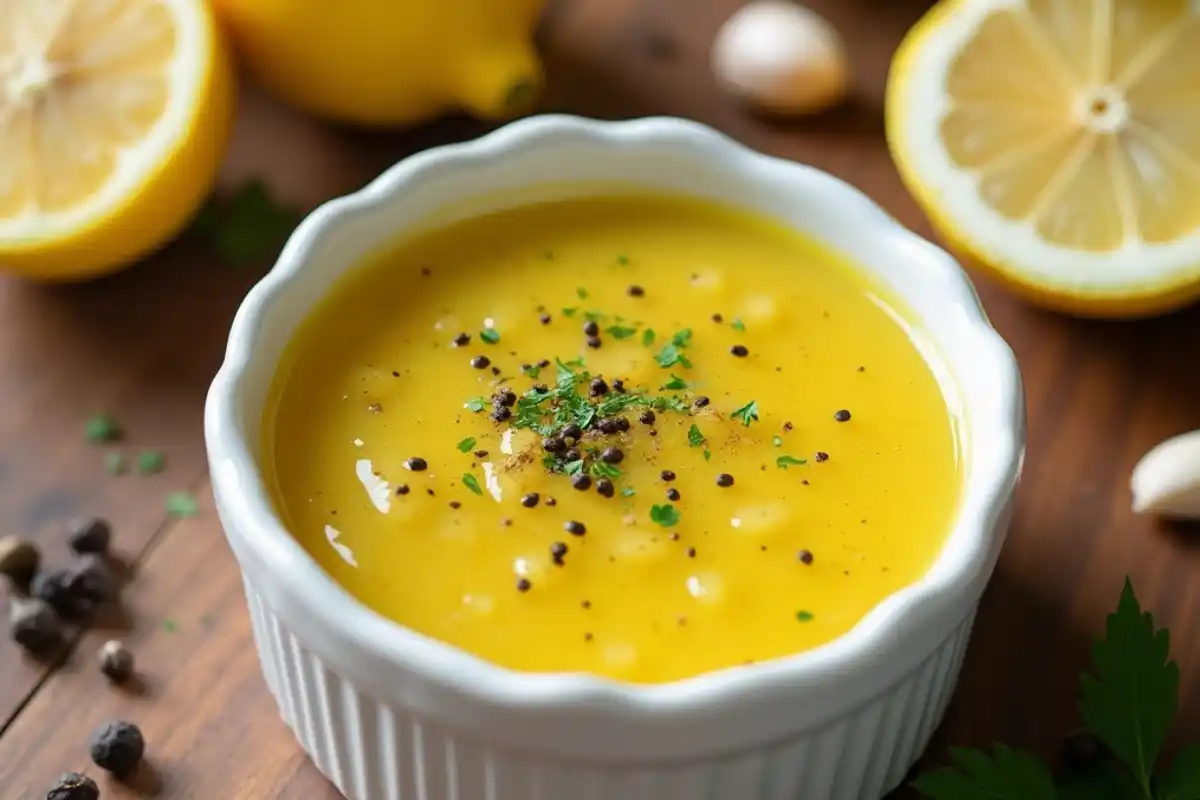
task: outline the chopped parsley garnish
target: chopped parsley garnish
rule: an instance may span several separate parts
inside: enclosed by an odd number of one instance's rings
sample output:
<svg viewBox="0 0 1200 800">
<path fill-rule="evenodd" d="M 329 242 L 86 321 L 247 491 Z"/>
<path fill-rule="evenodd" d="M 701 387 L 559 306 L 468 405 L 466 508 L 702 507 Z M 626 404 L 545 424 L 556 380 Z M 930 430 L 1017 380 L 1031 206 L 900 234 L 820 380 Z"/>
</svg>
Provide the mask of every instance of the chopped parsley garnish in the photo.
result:
<svg viewBox="0 0 1200 800">
<path fill-rule="evenodd" d="M 466 437 L 457 444 L 457 448 L 460 452 L 465 453 L 470 452 L 476 444 L 476 439 L 472 437 Z"/>
<path fill-rule="evenodd" d="M 636 491 L 631 487 L 627 487 L 621 490 L 621 496 L 626 498 L 636 496 Z"/>
<path fill-rule="evenodd" d="M 652 346 L 655 341 L 656 335 L 653 329 L 648 328 L 643 331 L 642 338 L 642 342 L 643 346 L 648 347 Z"/>
<path fill-rule="evenodd" d="M 209 241 L 222 260 L 233 265 L 266 260 L 275 256 L 303 216 L 298 210 L 280 203 L 272 195 L 264 183 L 254 179 L 240 187 L 234 194 L 223 200 L 212 199 L 199 213 L 193 225 L 193 230 Z"/>
<path fill-rule="evenodd" d="M 563 466 L 563 472 L 569 476 L 574 476 L 583 474 L 584 468 L 584 463 L 582 459 L 566 462 Z"/>
<path fill-rule="evenodd" d="M 578 310 L 578 307 L 565 307 L 560 310 L 562 314 L 567 317 L 574 317 Z"/>
<path fill-rule="evenodd" d="M 166 510 L 169 515 L 177 517 L 195 517 L 198 513 L 198 505 L 196 499 L 190 492 L 184 491 L 173 491 L 168 494 L 165 501 Z"/>
<path fill-rule="evenodd" d="M 583 315 L 585 319 L 599 323 L 605 320 L 606 316 L 604 313 L 592 310 L 588 310 Z"/>
<path fill-rule="evenodd" d="M 481 340 L 489 344 L 497 344 L 500 340 L 500 334 L 495 328 L 485 328 L 480 331 L 479 336 Z"/>
<path fill-rule="evenodd" d="M 777 435 L 773 437 L 773 445 L 776 447 L 781 447 L 783 443 L 783 438 Z"/>
<path fill-rule="evenodd" d="M 803 465 L 807 464 L 807 460 L 793 457 L 789 455 L 784 455 L 776 458 L 776 464 L 778 468 L 786 470 L 789 466 L 796 465 Z"/>
<path fill-rule="evenodd" d="M 120 438 L 120 428 L 114 419 L 106 414 L 95 414 L 87 420 L 85 426 L 85 435 L 88 440 L 95 443 L 103 443 L 115 441 Z"/>
<path fill-rule="evenodd" d="M 618 254 L 616 258 L 616 264 L 623 266 L 627 266 L 630 262 L 629 257 L 625 254 Z"/>
<path fill-rule="evenodd" d="M 697 425 L 694 423 L 689 427 L 688 434 L 688 442 L 691 447 L 698 447 L 704 445 L 707 440 Z"/>
<path fill-rule="evenodd" d="M 681 516 L 677 509 L 671 504 L 664 504 L 660 505 L 653 505 L 650 511 L 650 515 L 651 521 L 663 527 L 671 527 L 675 525 L 679 522 Z"/>
<path fill-rule="evenodd" d="M 476 397 L 468 400 L 464 403 L 464 407 L 473 412 L 477 413 L 483 411 L 487 406 L 487 399 L 480 397 Z"/>
<path fill-rule="evenodd" d="M 161 473 L 165 467 L 165 457 L 161 452 L 155 451 L 144 451 L 138 454 L 137 463 L 137 468 L 140 475 L 151 475 Z"/>
<path fill-rule="evenodd" d="M 804 623 L 812 621 L 814 619 L 814 615 L 810 612 L 806 610 L 801 610 L 796 613 L 796 619 L 800 622 Z"/>
<path fill-rule="evenodd" d="M 589 295 L 587 290 L 583 287 L 577 287 L 576 292 L 577 296 L 582 300 L 586 300 Z"/>
<path fill-rule="evenodd" d="M 744 332 L 746 329 L 744 323 L 739 319 L 734 319 L 730 326 L 736 331 L 739 332 Z"/>
<path fill-rule="evenodd" d="M 483 492 L 475 476 L 470 473 L 464 473 L 462 480 L 465 486 L 476 495 L 482 496 Z"/>
<path fill-rule="evenodd" d="M 677 364 L 689 369 L 693 366 L 689 359 L 683 355 L 678 345 L 672 343 L 664 346 L 656 356 L 656 360 L 660 367 L 666 368 L 674 366 Z"/>
<path fill-rule="evenodd" d="M 629 338 L 636 334 L 638 328 L 619 325 L 612 325 L 605 329 L 605 332 L 612 336 L 614 339 L 621 340 Z"/>
<path fill-rule="evenodd" d="M 540 368 L 536 365 L 526 365 L 521 368 L 524 374 L 531 378 L 537 378 L 540 374 Z"/>
<path fill-rule="evenodd" d="M 756 401 L 752 400 L 750 402 L 732 412 L 731 417 L 742 422 L 745 427 L 749 427 L 751 423 L 759 420 L 759 410 Z"/>
<path fill-rule="evenodd" d="M 705 461 L 709 461 L 711 458 L 711 451 L 706 448 L 703 452 L 703 457 Z"/>
<path fill-rule="evenodd" d="M 690 345 L 692 336 L 692 330 L 690 328 L 677 331 L 672 338 L 672 343 L 678 347 L 682 348 Z"/>
<path fill-rule="evenodd" d="M 602 461 L 593 461 L 590 465 L 589 469 L 593 477 L 602 478 L 606 478 L 614 480 L 620 478 L 623 474 L 622 470 L 615 465 Z"/>
<path fill-rule="evenodd" d="M 688 388 L 687 382 L 682 378 L 672 373 L 669 381 L 661 388 L 669 390 L 684 390 Z"/>
</svg>

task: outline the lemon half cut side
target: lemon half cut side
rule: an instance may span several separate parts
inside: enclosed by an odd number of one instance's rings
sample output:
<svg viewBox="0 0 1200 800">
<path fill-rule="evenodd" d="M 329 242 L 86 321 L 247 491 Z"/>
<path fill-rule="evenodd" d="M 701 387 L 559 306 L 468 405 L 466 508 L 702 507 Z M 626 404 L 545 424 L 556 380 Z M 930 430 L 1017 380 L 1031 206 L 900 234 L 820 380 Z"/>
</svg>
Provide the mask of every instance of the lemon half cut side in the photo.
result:
<svg viewBox="0 0 1200 800">
<path fill-rule="evenodd" d="M 163 245 L 180 231 L 213 186 L 231 127 L 234 97 L 233 72 L 206 0 L 0 0 L 0 271 L 48 280 L 76 280 L 119 269 Z"/>
<path fill-rule="evenodd" d="M 908 34 L 893 62 L 887 93 L 888 144 L 905 184 L 952 250 L 1042 305 L 1087 315 L 1132 316 L 1168 311 L 1200 296 L 1200 3 L 1183 0 L 943 0 Z"/>
</svg>

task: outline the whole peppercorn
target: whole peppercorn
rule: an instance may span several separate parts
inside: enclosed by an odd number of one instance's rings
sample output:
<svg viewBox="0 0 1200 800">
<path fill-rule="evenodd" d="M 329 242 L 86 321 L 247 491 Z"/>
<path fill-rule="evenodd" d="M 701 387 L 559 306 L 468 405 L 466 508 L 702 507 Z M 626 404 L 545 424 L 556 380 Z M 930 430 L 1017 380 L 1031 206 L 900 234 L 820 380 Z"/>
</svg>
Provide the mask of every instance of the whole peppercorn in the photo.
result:
<svg viewBox="0 0 1200 800">
<path fill-rule="evenodd" d="M 497 422 L 503 422 L 511 418 L 513 414 L 511 408 L 501 405 L 494 408 L 490 415 L 491 419 Z"/>
<path fill-rule="evenodd" d="M 624 454 L 622 450 L 616 447 L 605 447 L 600 456 L 603 461 L 610 464 L 616 464 L 621 462 L 624 458 Z"/>
<path fill-rule="evenodd" d="M 609 391 L 609 385 L 601 378 L 597 377 L 592 379 L 589 385 L 589 394 L 594 397 L 606 395 Z"/>
<path fill-rule="evenodd" d="M 589 336 L 586 340 L 587 346 L 594 349 L 599 349 L 602 345 L 602 339 L 597 336 Z"/>
<path fill-rule="evenodd" d="M 614 496 L 615 488 L 611 480 L 604 478 L 600 478 L 595 483 L 597 492 L 604 497 L 610 498 Z"/>
<path fill-rule="evenodd" d="M 9 614 L 10 629 L 12 637 L 22 648 L 36 655 L 48 654 L 60 645 L 63 639 L 63 631 L 61 622 L 54 610 L 49 604 L 39 599 L 14 597 L 10 603 Z"/>
<path fill-rule="evenodd" d="M 144 738 L 139 728 L 132 723 L 125 721 L 111 721 L 103 724 L 93 733 L 90 745 L 91 758 L 96 765 L 121 779 L 131 776 L 137 769 L 144 756 L 145 748 Z"/>
<path fill-rule="evenodd" d="M 116 594 L 116 581 L 107 563 L 102 557 L 95 555 L 84 555 L 70 568 L 69 592 L 77 598 L 80 603 L 87 604 L 94 608 L 111 599 Z"/>
<path fill-rule="evenodd" d="M 628 419 L 624 417 L 617 417 L 617 425 L 618 431 L 622 432 L 626 432 L 630 430 L 631 425 Z"/>
<path fill-rule="evenodd" d="M 562 453 L 566 448 L 565 443 L 561 437 L 557 436 L 551 436 L 542 439 L 542 446 L 545 451 L 549 453 Z"/>
<path fill-rule="evenodd" d="M 848 422 L 851 418 L 851 411 L 844 409 L 840 409 L 835 412 L 835 420 L 839 422 Z"/>
<path fill-rule="evenodd" d="M 491 362 L 487 356 L 481 355 L 470 358 L 469 364 L 476 369 L 485 369 L 490 366 Z"/>
<path fill-rule="evenodd" d="M 570 482 L 573 488 L 580 491 L 587 491 L 591 486 L 591 478 L 585 474 L 579 474 L 572 477 Z"/>
<path fill-rule="evenodd" d="M 717 476 L 716 481 L 717 485 L 721 487 L 726 488 L 734 485 L 734 480 L 733 476 L 727 473 L 722 473 Z"/>
<path fill-rule="evenodd" d="M 1063 767 L 1071 771 L 1086 771 L 1095 767 L 1102 761 L 1108 758 L 1110 753 L 1103 743 L 1089 731 L 1080 729 L 1073 732 L 1064 740 L 1060 756 Z"/>
<path fill-rule="evenodd" d="M 588 320 L 583 327 L 583 331 L 587 337 L 596 337 L 599 333 L 599 326 L 597 322 L 593 320 Z"/>
<path fill-rule="evenodd" d="M 604 434 L 615 434 L 621 429 L 617 418 L 607 417 L 600 420 L 597 424 L 597 428 Z"/>
<path fill-rule="evenodd" d="M 33 596 L 49 605 L 63 618 L 74 619 L 84 615 L 86 611 L 80 607 L 76 599 L 70 592 L 71 573 L 69 569 L 58 568 L 39 572 L 31 584 L 31 592 Z"/>
<path fill-rule="evenodd" d="M 581 438 L 582 434 L 582 429 L 577 423 L 571 423 L 562 428 L 561 433 L 563 437 L 577 440 Z"/>
<path fill-rule="evenodd" d="M 503 389 L 495 394 L 493 398 L 493 404 L 509 407 L 513 406 L 517 401 L 517 396 L 511 389 Z"/>
<path fill-rule="evenodd" d="M 99 652 L 100 669 L 105 676 L 115 683 L 120 684 L 125 682 L 133 675 L 135 663 L 133 655 L 120 641 L 110 640 L 103 645 Z"/>
<path fill-rule="evenodd" d="M 103 555 L 108 552 L 111 538 L 111 526 L 106 520 L 99 518 L 77 520 L 72 523 L 68 537 L 68 545 L 72 551 L 80 555 L 91 553 Z"/>
<path fill-rule="evenodd" d="M 96 782 L 90 778 L 79 773 L 70 772 L 60 775 L 54 786 L 50 788 L 46 795 L 46 800 L 99 800 L 100 791 Z"/>
<path fill-rule="evenodd" d="M 647 425 L 651 425 L 655 423 L 656 419 L 656 416 L 652 410 L 647 409 L 642 412 L 639 418 L 640 422 Z"/>
<path fill-rule="evenodd" d="M 568 462 L 581 461 L 582 455 L 578 449 L 572 447 L 565 451 L 563 455 L 563 459 Z"/>
<path fill-rule="evenodd" d="M 15 585 L 23 589 L 27 588 L 36 574 L 40 561 L 40 552 L 34 544 L 14 536 L 7 536 L 0 539 L 0 575 L 4 575 Z"/>
</svg>

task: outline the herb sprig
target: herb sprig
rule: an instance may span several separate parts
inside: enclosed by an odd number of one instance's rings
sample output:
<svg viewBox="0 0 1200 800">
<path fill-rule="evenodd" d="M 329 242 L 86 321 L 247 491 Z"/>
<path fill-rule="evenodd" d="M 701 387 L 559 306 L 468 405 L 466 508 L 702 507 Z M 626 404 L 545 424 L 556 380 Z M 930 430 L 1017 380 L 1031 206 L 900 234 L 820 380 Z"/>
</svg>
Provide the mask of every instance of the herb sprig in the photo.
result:
<svg viewBox="0 0 1200 800">
<path fill-rule="evenodd" d="M 1152 615 L 1142 610 L 1128 578 L 1115 612 L 1107 617 L 1105 636 L 1093 646 L 1093 668 L 1081 678 L 1080 712 L 1085 727 L 1111 754 L 1088 769 L 1055 776 L 1045 763 L 1030 754 L 999 744 L 989 752 L 967 748 L 951 749 L 953 765 L 922 774 L 912 785 L 926 797 L 935 800 L 966 800 L 973 797 L 1000 800 L 1191 800 L 1200 799 L 1200 744 L 1186 746 L 1167 769 L 1159 769 L 1159 755 L 1179 705 L 1179 666 L 1169 658 L 1169 631 L 1155 628 Z"/>
</svg>

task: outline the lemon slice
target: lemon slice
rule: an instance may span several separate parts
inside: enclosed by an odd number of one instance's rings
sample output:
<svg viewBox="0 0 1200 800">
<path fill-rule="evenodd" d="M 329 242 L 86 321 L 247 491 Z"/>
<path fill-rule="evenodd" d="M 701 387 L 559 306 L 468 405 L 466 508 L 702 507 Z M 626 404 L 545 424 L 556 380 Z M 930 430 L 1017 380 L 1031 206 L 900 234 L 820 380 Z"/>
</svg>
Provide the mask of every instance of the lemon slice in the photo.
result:
<svg viewBox="0 0 1200 800">
<path fill-rule="evenodd" d="M 1200 296 L 1200 4 L 1181 0 L 944 0 L 911 31 L 894 60 L 887 95 L 888 143 L 905 183 L 950 247 L 1042 304 L 1080 313 L 1119 316 L 1163 312 Z"/>
<path fill-rule="evenodd" d="M 180 230 L 212 187 L 229 133 L 233 102 L 233 75 L 206 0 L 0 0 L 0 270 L 46 279 L 77 279 L 118 269 L 166 242 Z"/>
</svg>

